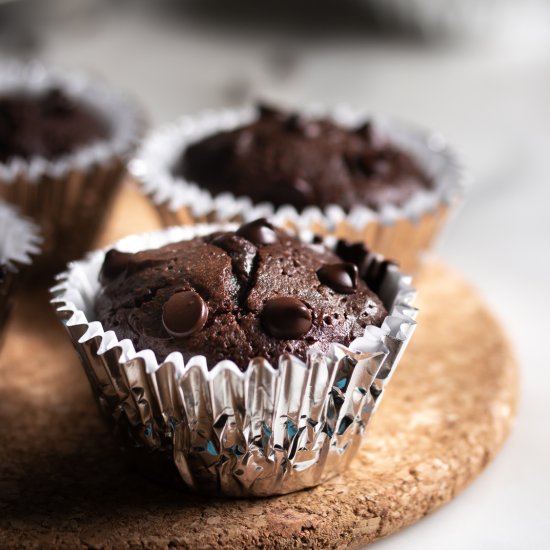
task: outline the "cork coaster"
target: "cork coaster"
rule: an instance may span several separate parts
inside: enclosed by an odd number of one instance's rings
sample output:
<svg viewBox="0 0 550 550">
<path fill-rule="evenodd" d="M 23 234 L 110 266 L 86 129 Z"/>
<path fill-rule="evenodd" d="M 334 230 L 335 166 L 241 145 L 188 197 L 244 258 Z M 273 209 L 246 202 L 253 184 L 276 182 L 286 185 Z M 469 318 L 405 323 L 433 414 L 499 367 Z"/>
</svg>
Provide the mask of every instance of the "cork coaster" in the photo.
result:
<svg viewBox="0 0 550 550">
<path fill-rule="evenodd" d="M 318 488 L 287 496 L 260 500 L 205 500 L 160 486 L 130 471 L 101 420 L 74 351 L 47 303 L 46 292 L 27 293 L 21 296 L 7 333 L 0 359 L 0 530 L 2 548 L 29 546 L 44 548 L 266 548 L 357 548 L 413 523 L 448 501 L 473 480 L 496 454 L 513 426 L 518 386 L 516 362 L 501 329 L 474 291 L 458 276 L 441 264 L 428 264 L 416 282 L 419 292 L 419 327 L 368 432 L 366 443 L 347 473 Z M 117 204 L 103 243 L 125 234 L 157 227 L 158 222 L 145 201 L 127 188 Z"/>
</svg>

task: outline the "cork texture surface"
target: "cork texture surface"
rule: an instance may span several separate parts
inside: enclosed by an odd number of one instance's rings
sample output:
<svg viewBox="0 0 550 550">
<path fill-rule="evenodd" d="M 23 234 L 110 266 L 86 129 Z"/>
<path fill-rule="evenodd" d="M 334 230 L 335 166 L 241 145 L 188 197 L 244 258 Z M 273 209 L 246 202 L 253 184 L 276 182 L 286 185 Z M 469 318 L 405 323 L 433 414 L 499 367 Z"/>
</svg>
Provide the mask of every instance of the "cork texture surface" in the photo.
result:
<svg viewBox="0 0 550 550">
<path fill-rule="evenodd" d="M 48 305 L 46 291 L 21 292 L 0 353 L 0 547 L 5 548 L 228 548 L 358 548 L 413 523 L 453 498 L 481 472 L 504 443 L 515 418 L 518 388 L 517 365 L 509 345 L 497 322 L 471 287 L 442 264 L 429 263 L 414 283 L 420 292 L 417 304 L 421 311 L 418 328 L 368 432 L 365 443 L 348 472 L 318 488 L 287 496 L 260 500 L 206 500 L 163 487 L 130 470 L 102 422 L 76 354 Z M 130 186 L 123 191 L 101 240 L 103 244 L 129 233 L 157 228 L 158 218 Z"/>
</svg>

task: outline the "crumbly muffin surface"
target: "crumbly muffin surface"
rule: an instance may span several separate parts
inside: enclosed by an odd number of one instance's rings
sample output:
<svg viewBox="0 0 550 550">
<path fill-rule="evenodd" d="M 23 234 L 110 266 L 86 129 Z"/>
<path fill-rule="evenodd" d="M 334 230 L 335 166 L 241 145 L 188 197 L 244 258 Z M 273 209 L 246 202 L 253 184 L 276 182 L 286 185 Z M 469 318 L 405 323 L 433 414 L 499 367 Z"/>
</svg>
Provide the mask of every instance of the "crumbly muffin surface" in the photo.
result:
<svg viewBox="0 0 550 550">
<path fill-rule="evenodd" d="M 305 360 L 308 348 L 314 345 L 326 352 L 333 341 L 346 345 L 361 335 L 368 324 L 380 325 L 387 314 L 382 302 L 358 274 L 357 266 L 319 244 L 305 244 L 262 219 L 242 226 L 235 232 L 216 233 L 133 254 L 112 250 L 107 253 L 100 277 L 103 286 L 96 300 L 96 314 L 106 330 L 114 330 L 119 339 L 130 338 L 137 350 L 152 349 L 160 362 L 171 352 L 180 351 L 186 360 L 195 355 L 205 355 L 210 369 L 221 360 L 230 359 L 244 370 L 252 358 L 265 357 L 276 367 L 280 354 L 291 353 Z"/>
</svg>

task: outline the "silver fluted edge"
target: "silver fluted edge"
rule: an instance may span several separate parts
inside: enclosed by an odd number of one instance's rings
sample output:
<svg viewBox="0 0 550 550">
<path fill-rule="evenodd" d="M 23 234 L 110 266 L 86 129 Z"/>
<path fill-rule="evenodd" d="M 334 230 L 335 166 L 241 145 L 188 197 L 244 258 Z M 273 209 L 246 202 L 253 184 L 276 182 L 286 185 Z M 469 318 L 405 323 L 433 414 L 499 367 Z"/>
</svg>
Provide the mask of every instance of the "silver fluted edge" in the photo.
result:
<svg viewBox="0 0 550 550">
<path fill-rule="evenodd" d="M 233 362 L 225 360 L 209 369 L 204 356 L 194 356 L 185 363 L 181 353 L 171 353 L 159 364 L 152 350 L 136 351 L 129 340 L 119 340 L 113 331 L 104 331 L 101 323 L 95 320 L 94 301 L 99 288 L 98 275 L 105 254 L 105 250 L 89 254 L 85 260 L 70 264 L 69 269 L 58 277 L 59 284 L 52 289 L 52 302 L 80 357 L 99 405 L 116 426 L 129 426 L 131 445 L 155 452 L 165 453 L 189 488 L 200 493 L 244 497 L 284 494 L 319 484 L 345 469 L 359 447 L 363 435 L 415 327 L 416 309 L 411 306 L 415 293 L 409 278 L 374 254 L 369 256 L 370 268 L 387 267 L 378 291 L 389 313 L 381 327 L 367 327 L 364 335 L 350 343 L 349 348 L 334 343 L 327 354 L 312 348 L 305 362 L 289 354 L 280 357 L 277 366 L 262 358 L 253 359 L 243 373 Z M 198 225 L 181 227 L 126 238 L 113 246 L 129 253 L 221 230 L 236 229 L 233 225 Z M 302 231 L 302 239 L 311 240 L 312 234 Z M 326 238 L 326 244 L 334 248 L 335 239 Z"/>
</svg>

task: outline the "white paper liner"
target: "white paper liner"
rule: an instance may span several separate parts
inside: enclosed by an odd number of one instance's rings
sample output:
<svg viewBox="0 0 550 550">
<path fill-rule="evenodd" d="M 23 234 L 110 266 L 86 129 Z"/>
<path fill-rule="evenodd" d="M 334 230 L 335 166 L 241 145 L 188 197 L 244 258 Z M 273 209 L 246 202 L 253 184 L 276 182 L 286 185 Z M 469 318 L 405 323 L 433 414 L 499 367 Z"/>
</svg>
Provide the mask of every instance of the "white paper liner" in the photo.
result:
<svg viewBox="0 0 550 550">
<path fill-rule="evenodd" d="M 19 265 L 27 265 L 31 263 L 33 255 L 39 254 L 42 240 L 40 236 L 38 227 L 28 219 L 20 215 L 17 209 L 0 201 L 0 266 L 5 266 L 11 271 L 17 270 Z"/>
<path fill-rule="evenodd" d="M 129 97 L 98 80 L 77 72 L 64 72 L 47 69 L 38 63 L 26 64 L 11 62 L 0 65 L 0 96 L 16 92 L 39 94 L 54 87 L 60 88 L 70 97 L 88 106 L 109 126 L 110 133 L 109 137 L 79 148 L 67 155 L 53 160 L 37 157 L 28 160 L 15 158 L 4 164 L 0 162 L 0 182 L 4 184 L 12 182 L 22 175 L 29 181 L 38 181 L 45 176 L 60 178 L 73 169 L 85 171 L 94 165 L 108 163 L 113 157 L 126 156 L 132 152 L 137 143 L 143 128 L 142 114 Z"/>
<path fill-rule="evenodd" d="M 71 263 L 68 271 L 58 276 L 59 284 L 52 289 L 52 302 L 83 362 L 95 395 L 105 413 L 118 425 L 129 425 L 135 446 L 166 453 L 172 457 L 182 479 L 188 487 L 198 492 L 231 496 L 263 496 L 287 493 L 320 483 L 343 470 L 352 458 L 381 395 L 414 331 L 416 311 L 411 305 L 415 292 L 410 285 L 410 279 L 390 264 L 378 292 L 389 312 L 381 327 L 367 326 L 364 336 L 353 341 L 348 348 L 334 343 L 327 354 L 312 350 L 305 363 L 292 355 L 281 355 L 277 369 L 262 358 L 252 360 L 244 373 L 231 361 L 222 361 L 209 370 L 204 357 L 196 356 L 185 362 L 180 352 L 171 354 L 159 364 L 152 350 L 135 351 L 131 340 L 118 340 L 114 331 L 105 331 L 95 315 L 94 302 L 99 288 L 98 275 L 107 249 L 89 254 L 85 260 Z M 134 252 L 222 230 L 235 230 L 233 225 L 194 225 L 124 238 L 113 246 L 121 251 Z M 383 260 L 371 253 L 369 260 L 372 267 Z M 313 236 L 304 231 L 302 238 L 308 243 Z M 333 247 L 336 241 L 328 237 L 325 243 Z"/>
<path fill-rule="evenodd" d="M 345 107 L 328 108 L 319 106 L 312 106 L 303 110 L 304 116 L 319 117 L 326 116 L 347 127 L 355 127 L 366 120 L 371 120 L 376 133 L 411 154 L 434 182 L 433 190 L 419 190 L 402 207 L 386 206 L 380 213 L 362 205 L 355 206 L 348 214 L 338 205 L 330 205 L 323 209 L 312 206 L 308 207 L 300 214 L 290 205 L 277 208 L 268 203 L 253 204 L 248 197 L 237 197 L 228 192 L 213 196 L 210 192 L 172 172 L 173 168 L 187 146 L 217 132 L 234 129 L 257 119 L 257 110 L 253 107 L 204 112 L 196 116 L 186 116 L 152 133 L 142 146 L 130 164 L 130 172 L 141 182 L 145 191 L 157 205 L 163 205 L 174 212 L 186 207 L 194 218 L 201 218 L 207 216 L 209 221 L 220 222 L 239 218 L 245 222 L 265 215 L 276 221 L 289 220 L 297 227 L 303 228 L 306 224 L 319 223 L 330 231 L 335 229 L 345 218 L 355 227 L 363 226 L 374 220 L 384 224 L 392 224 L 403 218 L 417 221 L 424 213 L 433 211 L 440 205 L 449 205 L 461 189 L 461 170 L 455 155 L 439 133 L 427 132 L 390 118 L 368 116 Z"/>
</svg>

